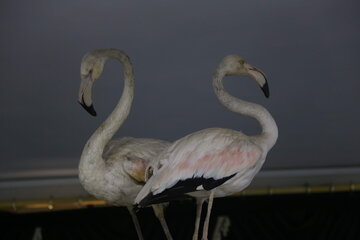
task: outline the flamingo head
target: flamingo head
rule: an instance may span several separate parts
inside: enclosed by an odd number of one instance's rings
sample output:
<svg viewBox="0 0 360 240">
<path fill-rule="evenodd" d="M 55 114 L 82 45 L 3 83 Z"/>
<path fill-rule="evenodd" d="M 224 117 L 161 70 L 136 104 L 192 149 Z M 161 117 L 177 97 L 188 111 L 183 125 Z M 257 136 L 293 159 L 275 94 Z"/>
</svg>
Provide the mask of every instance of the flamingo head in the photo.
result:
<svg viewBox="0 0 360 240">
<path fill-rule="evenodd" d="M 96 116 L 96 112 L 93 106 L 92 95 L 92 87 L 95 81 L 99 78 L 102 73 L 104 66 L 105 62 L 105 58 L 101 56 L 101 51 L 97 50 L 86 53 L 82 60 L 81 65 L 80 72 L 81 80 L 80 87 L 78 95 L 78 101 L 85 110 L 93 116 Z"/>
<path fill-rule="evenodd" d="M 253 79 L 257 82 L 267 98 L 269 97 L 269 89 L 268 85 L 267 80 L 264 73 L 259 69 L 249 64 L 243 57 L 236 55 L 229 55 L 225 57 L 224 58 L 220 63 L 220 67 L 224 72 L 226 76 L 244 75 L 249 77 Z"/>
</svg>

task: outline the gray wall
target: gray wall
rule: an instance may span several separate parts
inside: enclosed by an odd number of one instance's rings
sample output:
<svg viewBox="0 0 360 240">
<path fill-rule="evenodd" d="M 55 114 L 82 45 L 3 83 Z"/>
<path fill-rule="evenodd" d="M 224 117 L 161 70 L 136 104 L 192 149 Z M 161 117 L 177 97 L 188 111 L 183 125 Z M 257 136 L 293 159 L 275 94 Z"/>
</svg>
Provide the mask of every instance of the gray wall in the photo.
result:
<svg viewBox="0 0 360 240">
<path fill-rule="evenodd" d="M 0 74 L 1 78 L 0 93 L 0 174 L 19 171 L 45 169 L 76 168 L 82 148 L 89 136 L 111 111 L 120 96 L 123 82 L 121 69 L 116 61 L 111 61 L 107 64 L 103 75 L 95 86 L 94 100 L 99 116 L 94 119 L 84 111 L 77 102 L 77 94 L 79 83 L 79 67 L 82 56 L 87 50 L 112 47 L 122 49 L 130 55 L 136 71 L 136 95 L 131 114 L 123 127 L 119 130 L 118 136 L 148 137 L 175 140 L 189 133 L 208 127 L 221 127 L 241 130 L 248 134 L 255 134 L 261 130 L 254 120 L 233 114 L 220 105 L 211 89 L 211 75 L 220 59 L 230 53 L 240 54 L 267 74 L 271 95 L 270 99 L 265 99 L 256 84 L 248 79 L 228 77 L 225 85 L 233 95 L 262 104 L 272 113 L 278 124 L 280 133 L 278 145 L 269 153 L 265 169 L 355 166 L 360 164 L 358 154 L 360 131 L 359 92 L 360 88 L 359 69 L 360 62 L 359 1 L 208 1 L 79 1 L 9 1 L 0 3 Z"/>
</svg>

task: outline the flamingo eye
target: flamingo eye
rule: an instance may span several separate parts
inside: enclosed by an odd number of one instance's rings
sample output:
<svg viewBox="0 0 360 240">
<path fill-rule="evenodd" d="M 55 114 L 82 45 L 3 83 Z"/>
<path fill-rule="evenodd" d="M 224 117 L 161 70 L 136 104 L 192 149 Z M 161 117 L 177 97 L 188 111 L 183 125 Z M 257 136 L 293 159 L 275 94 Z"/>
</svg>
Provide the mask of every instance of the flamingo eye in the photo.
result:
<svg viewBox="0 0 360 240">
<path fill-rule="evenodd" d="M 239 62 L 242 66 L 245 62 L 245 60 L 241 59 L 240 61 L 239 59 Z"/>
<path fill-rule="evenodd" d="M 147 168 L 146 177 L 146 182 L 153 174 L 153 167 L 151 166 L 149 166 L 148 170 Z"/>
</svg>

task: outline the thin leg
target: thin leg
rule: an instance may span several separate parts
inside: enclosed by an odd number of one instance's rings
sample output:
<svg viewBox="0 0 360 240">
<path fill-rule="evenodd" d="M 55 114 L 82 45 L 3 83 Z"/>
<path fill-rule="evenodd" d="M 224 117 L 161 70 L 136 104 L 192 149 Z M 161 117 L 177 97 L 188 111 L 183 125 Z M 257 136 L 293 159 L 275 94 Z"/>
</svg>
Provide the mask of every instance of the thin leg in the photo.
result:
<svg viewBox="0 0 360 240">
<path fill-rule="evenodd" d="M 170 232 L 164 216 L 164 205 L 162 204 L 156 204 L 152 205 L 154 212 L 156 216 L 159 220 L 160 222 L 166 237 L 168 240 L 172 240 L 173 239 Z"/>
<path fill-rule="evenodd" d="M 201 218 L 202 206 L 205 199 L 203 198 L 197 198 L 196 200 L 197 210 L 196 208 L 196 213 L 195 228 L 193 236 L 193 240 L 198 240 L 198 234 L 200 222 Z"/>
<path fill-rule="evenodd" d="M 211 190 L 209 199 L 207 213 L 204 224 L 203 229 L 203 231 L 202 240 L 207 240 L 207 237 L 209 224 L 211 212 L 212 207 L 213 203 L 214 194 L 214 190 Z"/>
<path fill-rule="evenodd" d="M 141 231 L 140 225 L 138 221 L 138 219 L 134 211 L 132 206 L 127 206 L 127 208 L 132 218 L 138 237 L 139 240 L 143 240 L 144 239 Z"/>
</svg>

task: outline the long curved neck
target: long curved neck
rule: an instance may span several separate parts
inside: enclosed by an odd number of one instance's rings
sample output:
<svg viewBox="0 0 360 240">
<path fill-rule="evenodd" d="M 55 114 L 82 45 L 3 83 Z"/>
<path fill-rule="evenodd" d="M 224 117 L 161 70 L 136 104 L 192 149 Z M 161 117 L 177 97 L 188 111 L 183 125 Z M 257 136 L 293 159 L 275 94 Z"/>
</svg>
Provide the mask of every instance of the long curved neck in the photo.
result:
<svg viewBox="0 0 360 240">
<path fill-rule="evenodd" d="M 111 139 L 126 119 L 129 114 L 134 94 L 134 89 L 135 79 L 132 65 L 128 56 L 124 53 L 118 50 L 112 50 L 110 49 L 103 54 L 104 61 L 111 58 L 115 58 L 121 62 L 123 66 L 124 76 L 124 86 L 121 98 L 112 112 L 107 118 L 92 135 L 85 145 L 81 158 L 80 163 L 80 169 L 90 167 L 94 168 L 102 166 L 105 163 L 102 158 L 103 151 L 106 145 Z"/>
<path fill-rule="evenodd" d="M 242 100 L 230 95 L 224 88 L 222 81 L 225 76 L 225 72 L 222 72 L 221 68 L 216 70 L 213 77 L 213 85 L 215 93 L 221 103 L 228 109 L 233 112 L 237 113 L 254 118 L 259 122 L 262 128 L 262 133 L 257 137 L 259 140 L 268 150 L 272 148 L 276 141 L 278 136 L 278 129 L 276 124 L 273 118 L 269 112 L 263 107 L 261 105 Z"/>
</svg>

